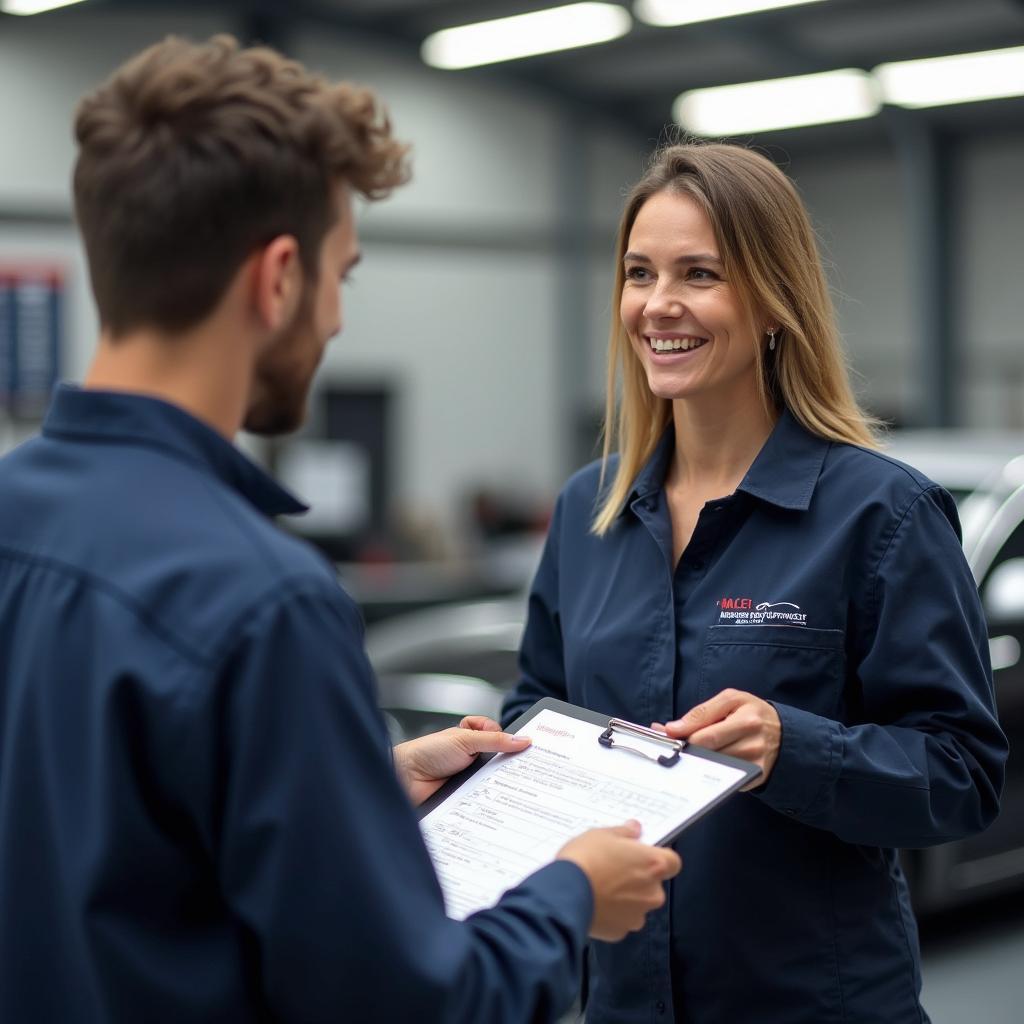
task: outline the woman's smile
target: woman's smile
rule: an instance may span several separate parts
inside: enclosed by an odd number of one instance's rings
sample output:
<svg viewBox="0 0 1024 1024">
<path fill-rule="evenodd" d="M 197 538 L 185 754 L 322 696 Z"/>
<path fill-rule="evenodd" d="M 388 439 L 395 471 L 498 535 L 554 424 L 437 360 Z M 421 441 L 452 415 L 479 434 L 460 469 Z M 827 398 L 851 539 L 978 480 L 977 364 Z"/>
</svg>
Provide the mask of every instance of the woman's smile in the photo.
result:
<svg viewBox="0 0 1024 1024">
<path fill-rule="evenodd" d="M 708 346 L 711 342 L 710 338 L 680 335 L 651 335 L 643 335 L 650 349 L 651 357 L 660 363 L 665 363 L 695 355 L 698 350 Z"/>
</svg>

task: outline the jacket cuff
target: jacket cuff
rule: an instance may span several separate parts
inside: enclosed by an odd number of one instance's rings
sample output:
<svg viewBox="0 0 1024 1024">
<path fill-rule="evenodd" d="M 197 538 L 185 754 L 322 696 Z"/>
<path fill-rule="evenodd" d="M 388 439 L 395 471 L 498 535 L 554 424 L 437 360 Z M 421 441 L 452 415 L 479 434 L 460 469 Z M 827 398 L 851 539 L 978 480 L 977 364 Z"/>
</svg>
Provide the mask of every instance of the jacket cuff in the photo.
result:
<svg viewBox="0 0 1024 1024">
<path fill-rule="evenodd" d="M 583 870 L 575 863 L 567 860 L 556 860 L 531 875 L 516 888 L 515 892 L 527 892 L 532 899 L 539 898 L 557 917 L 575 930 L 584 943 L 590 928 L 594 913 L 594 897 L 590 882 Z"/>
<path fill-rule="evenodd" d="M 777 759 L 767 782 L 752 793 L 786 816 L 805 817 L 812 813 L 833 787 L 838 777 L 842 761 L 842 738 L 838 723 L 812 713 L 780 703 L 771 702 L 779 716 L 781 725 L 781 741 Z"/>
</svg>

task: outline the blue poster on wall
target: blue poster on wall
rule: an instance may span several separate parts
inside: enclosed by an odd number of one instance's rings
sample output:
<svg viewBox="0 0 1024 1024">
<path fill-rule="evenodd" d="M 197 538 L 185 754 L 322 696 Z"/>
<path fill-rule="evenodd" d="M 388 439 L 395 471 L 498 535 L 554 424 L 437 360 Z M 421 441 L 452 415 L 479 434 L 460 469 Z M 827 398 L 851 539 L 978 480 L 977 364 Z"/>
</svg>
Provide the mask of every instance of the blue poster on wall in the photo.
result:
<svg viewBox="0 0 1024 1024">
<path fill-rule="evenodd" d="M 59 267 L 15 265 L 0 265 L 0 404 L 9 414 L 20 417 L 39 417 L 47 406 L 53 387 L 59 377 L 65 274 Z"/>
</svg>

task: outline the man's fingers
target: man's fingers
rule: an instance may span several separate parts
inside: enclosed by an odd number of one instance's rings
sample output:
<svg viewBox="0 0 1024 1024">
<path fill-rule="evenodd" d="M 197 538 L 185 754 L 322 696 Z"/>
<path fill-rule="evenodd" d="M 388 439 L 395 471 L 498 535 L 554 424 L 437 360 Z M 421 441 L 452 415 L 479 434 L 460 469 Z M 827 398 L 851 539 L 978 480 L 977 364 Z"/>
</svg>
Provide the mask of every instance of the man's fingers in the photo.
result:
<svg viewBox="0 0 1024 1024">
<path fill-rule="evenodd" d="M 477 731 L 463 730 L 460 740 L 467 751 L 474 754 L 493 752 L 517 752 L 527 748 L 532 742 L 530 738 L 497 731 Z"/>
<path fill-rule="evenodd" d="M 460 722 L 458 728 L 461 732 L 460 739 L 466 751 L 473 754 L 497 752 L 515 752 L 526 748 L 532 742 L 529 738 L 503 732 L 499 723 L 485 716 L 466 716 Z"/>
<path fill-rule="evenodd" d="M 635 839 L 640 836 L 642 829 L 640 822 L 631 819 L 621 825 L 610 827 L 606 830 L 614 834 L 623 836 L 628 838 Z"/>
<path fill-rule="evenodd" d="M 680 857 L 674 850 L 667 848 L 655 848 L 660 855 L 660 864 L 657 876 L 662 881 L 675 877 L 680 871 L 682 867 L 682 861 Z"/>
<path fill-rule="evenodd" d="M 459 728 L 476 731 L 501 732 L 501 727 L 499 723 L 485 716 L 466 716 L 459 722 Z"/>
</svg>

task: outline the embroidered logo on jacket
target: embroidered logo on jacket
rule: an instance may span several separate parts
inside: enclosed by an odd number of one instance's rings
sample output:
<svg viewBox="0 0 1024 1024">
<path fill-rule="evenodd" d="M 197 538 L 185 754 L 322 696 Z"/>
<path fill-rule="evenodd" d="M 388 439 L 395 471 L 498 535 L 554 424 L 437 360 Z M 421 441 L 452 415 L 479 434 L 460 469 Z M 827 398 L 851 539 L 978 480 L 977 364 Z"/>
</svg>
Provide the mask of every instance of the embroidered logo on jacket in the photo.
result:
<svg viewBox="0 0 1024 1024">
<path fill-rule="evenodd" d="M 785 601 L 775 602 L 762 601 L 755 604 L 753 599 L 748 597 L 722 597 L 717 603 L 719 610 L 719 624 L 769 625 L 780 624 L 806 625 L 808 615 L 802 612 L 800 606 L 794 603 Z"/>
</svg>

